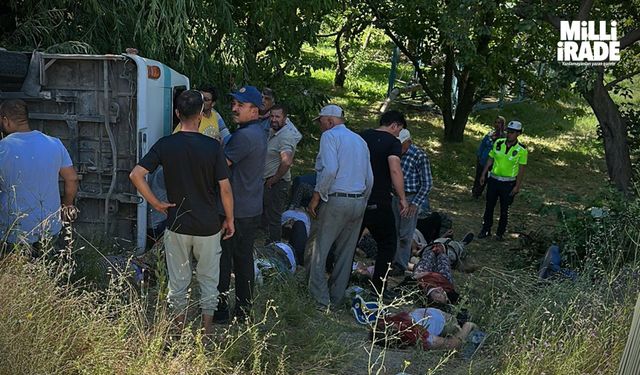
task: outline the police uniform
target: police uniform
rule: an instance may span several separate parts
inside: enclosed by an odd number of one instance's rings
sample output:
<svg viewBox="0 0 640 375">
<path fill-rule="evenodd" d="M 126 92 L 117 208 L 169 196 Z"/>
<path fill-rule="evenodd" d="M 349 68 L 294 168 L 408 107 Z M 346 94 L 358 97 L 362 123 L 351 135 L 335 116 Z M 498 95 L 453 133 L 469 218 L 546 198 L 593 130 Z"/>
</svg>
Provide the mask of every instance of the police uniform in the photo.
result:
<svg viewBox="0 0 640 375">
<path fill-rule="evenodd" d="M 486 206 L 483 218 L 483 222 L 481 233 L 490 233 L 493 222 L 493 215 L 495 206 L 498 200 L 500 200 L 500 218 L 496 234 L 499 238 L 505 233 L 508 219 L 508 209 L 514 198 L 510 193 L 516 185 L 516 181 L 520 167 L 527 164 L 528 152 L 526 148 L 518 142 L 514 146 L 508 147 L 506 138 L 502 138 L 495 141 L 492 149 L 488 156 L 493 159 L 493 165 L 489 175 L 487 186 Z"/>
</svg>

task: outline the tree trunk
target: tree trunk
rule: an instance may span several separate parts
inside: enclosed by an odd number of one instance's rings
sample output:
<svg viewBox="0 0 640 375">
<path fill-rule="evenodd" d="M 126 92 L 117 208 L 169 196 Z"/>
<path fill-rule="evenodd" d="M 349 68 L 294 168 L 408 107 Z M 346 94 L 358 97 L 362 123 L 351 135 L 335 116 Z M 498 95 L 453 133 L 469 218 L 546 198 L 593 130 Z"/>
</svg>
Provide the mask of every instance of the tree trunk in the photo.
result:
<svg viewBox="0 0 640 375">
<path fill-rule="evenodd" d="M 456 143 L 463 142 L 464 131 L 473 107 L 473 103 L 461 102 L 458 106 L 456 110 L 455 116 L 443 116 L 445 130 L 445 134 L 444 138 L 445 142 L 449 142 Z"/>
<path fill-rule="evenodd" d="M 476 89 L 468 69 L 465 69 L 458 78 L 457 105 L 454 110 L 451 100 L 453 79 L 455 66 L 454 67 L 453 52 L 451 50 L 451 58 L 447 57 L 445 64 L 445 75 L 443 91 L 446 99 L 443 100 L 448 108 L 443 108 L 444 136 L 445 142 L 463 142 L 464 132 L 469 116 L 473 110 L 474 98 Z"/>
<path fill-rule="evenodd" d="M 630 158 L 629 148 L 627 142 L 627 126 L 625 121 L 622 117 L 617 106 L 610 97 L 608 90 L 604 87 L 603 76 L 603 72 L 601 69 L 592 89 L 583 93 L 583 97 L 587 100 L 598 120 L 602 133 L 605 152 L 605 157 L 609 178 L 619 190 L 625 193 L 629 193 L 632 175 L 632 168 Z"/>
<path fill-rule="evenodd" d="M 334 79 L 334 87 L 343 87 L 346 80 L 346 70 L 345 57 L 343 53 L 342 48 L 341 41 L 345 30 L 343 27 L 337 35 L 334 44 L 336 52 L 337 60 L 337 64 Z"/>
</svg>

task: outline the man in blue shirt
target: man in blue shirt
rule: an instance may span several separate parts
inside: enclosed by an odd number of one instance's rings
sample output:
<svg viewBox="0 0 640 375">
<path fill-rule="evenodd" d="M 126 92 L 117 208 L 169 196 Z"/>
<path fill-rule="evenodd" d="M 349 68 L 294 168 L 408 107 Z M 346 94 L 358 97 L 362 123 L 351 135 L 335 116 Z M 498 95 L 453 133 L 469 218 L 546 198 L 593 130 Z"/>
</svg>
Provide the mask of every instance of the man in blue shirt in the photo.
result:
<svg viewBox="0 0 640 375">
<path fill-rule="evenodd" d="M 41 241 L 58 235 L 62 227 L 61 212 L 64 220 L 73 220 L 75 216 L 74 200 L 78 189 L 78 178 L 68 152 L 59 139 L 48 136 L 36 130 L 31 130 L 28 121 L 28 111 L 26 103 L 21 100 L 7 100 L 0 105 L 1 132 L 8 135 L 0 141 L 0 251 L 12 249 L 14 244 L 23 243 L 32 245 L 33 255 L 38 256 Z M 62 176 L 64 183 L 64 193 L 61 207 L 61 202 L 58 181 L 58 176 Z"/>
<path fill-rule="evenodd" d="M 405 216 L 400 216 L 400 205 L 398 195 L 394 194 L 392 207 L 394 212 L 397 233 L 398 237 L 396 254 L 394 259 L 397 270 L 406 270 L 411 256 L 411 246 L 418 219 L 418 210 L 426 203 L 428 207 L 428 195 L 432 187 L 432 178 L 429 160 L 425 152 L 412 143 L 410 132 L 406 129 L 402 129 L 398 138 L 402 145 L 401 167 L 403 172 L 405 196 L 409 206 L 408 210 Z"/>
<path fill-rule="evenodd" d="M 253 249 L 256 233 L 260 225 L 263 208 L 264 181 L 263 176 L 267 151 L 267 140 L 259 114 L 259 109 L 262 105 L 262 94 L 253 86 L 244 86 L 232 94 L 232 111 L 233 121 L 238 124 L 238 128 L 232 135 L 224 150 L 230 170 L 230 180 L 233 192 L 235 227 L 236 235 L 227 240 L 223 240 L 219 284 L 220 300 L 213 320 L 218 323 L 226 323 L 230 317 L 227 296 L 229 291 L 231 272 L 235 274 L 235 317 L 241 320 L 246 318 L 250 309 L 255 275 Z"/>
<path fill-rule="evenodd" d="M 324 107 L 316 118 L 323 133 L 320 140 L 320 148 L 316 161 L 317 178 L 312 199 L 308 207 L 309 214 L 318 220 L 311 228 L 309 262 L 305 261 L 309 272 L 309 289 L 319 308 L 326 309 L 331 305 L 336 306 L 341 302 L 348 284 L 352 268 L 352 262 L 365 208 L 373 185 L 373 174 L 369 160 L 369 151 L 364 140 L 345 126 L 343 110 L 339 106 L 330 104 Z M 327 258 L 331 248 L 335 244 L 334 265 L 328 282 L 325 274 Z"/>
</svg>

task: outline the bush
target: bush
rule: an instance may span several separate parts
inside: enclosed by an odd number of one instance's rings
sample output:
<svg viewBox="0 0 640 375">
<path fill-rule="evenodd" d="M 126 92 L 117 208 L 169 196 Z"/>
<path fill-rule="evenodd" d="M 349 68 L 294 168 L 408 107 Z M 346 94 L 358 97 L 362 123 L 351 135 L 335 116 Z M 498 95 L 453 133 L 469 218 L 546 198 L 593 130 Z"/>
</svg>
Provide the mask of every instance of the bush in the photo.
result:
<svg viewBox="0 0 640 375">
<path fill-rule="evenodd" d="M 504 272 L 486 268 L 473 275 L 463 289 L 463 294 L 468 295 L 473 318 L 489 331 L 488 346 L 501 361 L 493 365 L 492 372 L 502 374 L 608 374 L 616 372 L 625 344 L 640 286 L 640 263 L 637 258 L 637 240 L 640 235 L 640 201 L 636 198 L 622 206 L 613 201 L 608 202 L 612 208 L 604 218 L 585 213 L 565 224 L 566 240 L 564 250 L 574 254 L 573 260 L 579 275 L 576 281 L 538 281 L 532 269 Z"/>
<path fill-rule="evenodd" d="M 573 267 L 584 266 L 592 267 L 596 271 L 611 274 L 616 272 L 626 263 L 638 259 L 638 239 L 640 235 L 640 199 L 629 200 L 617 192 L 610 191 L 607 196 L 594 203 L 598 206 L 566 217 L 563 222 L 562 235 L 558 236 L 564 244 L 563 251 L 568 257 L 569 262 Z"/>
<path fill-rule="evenodd" d="M 253 323 L 218 327 L 210 343 L 203 346 L 199 329 L 187 329 L 180 338 L 176 338 L 171 321 L 164 308 L 164 301 L 138 295 L 124 279 L 112 279 L 106 289 L 81 287 L 78 283 L 70 284 L 65 273 L 57 273 L 59 261 L 40 260 L 30 263 L 20 256 L 13 255 L 0 260 L 0 366 L 0 373 L 23 374 L 112 373 L 161 374 L 167 373 L 214 374 L 247 373 L 256 374 L 316 373 L 339 368 L 348 363 L 348 348 L 341 337 L 342 330 L 330 324 L 316 312 L 306 293 L 301 292 L 301 283 L 294 278 L 265 285 L 256 300 Z M 282 309 L 274 305 L 273 299 L 286 303 Z M 195 318 L 193 328 L 200 324 Z"/>
</svg>

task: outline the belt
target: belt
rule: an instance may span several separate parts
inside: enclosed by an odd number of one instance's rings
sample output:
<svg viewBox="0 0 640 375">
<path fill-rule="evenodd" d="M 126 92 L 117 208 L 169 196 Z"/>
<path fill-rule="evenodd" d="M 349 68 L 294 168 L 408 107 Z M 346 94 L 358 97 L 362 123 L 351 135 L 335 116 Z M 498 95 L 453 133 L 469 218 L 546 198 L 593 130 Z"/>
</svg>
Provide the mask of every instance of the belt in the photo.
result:
<svg viewBox="0 0 640 375">
<path fill-rule="evenodd" d="M 286 181 L 284 178 L 284 176 L 282 177 L 277 181 L 275 182 L 279 182 L 284 180 Z M 272 176 L 273 178 L 273 175 L 265 178 L 264 179 L 265 181 L 271 178 Z"/>
<path fill-rule="evenodd" d="M 491 174 L 490 177 L 496 180 L 506 182 L 516 181 L 516 177 L 506 177 L 498 176 Z"/>
<path fill-rule="evenodd" d="M 337 197 L 356 198 L 360 198 L 364 197 L 364 194 L 362 193 L 346 193 L 337 192 L 333 193 L 327 195 L 330 197 Z"/>
</svg>

